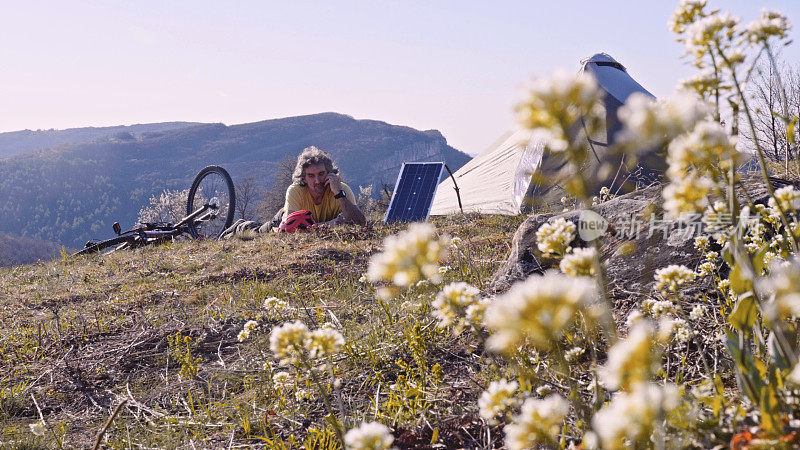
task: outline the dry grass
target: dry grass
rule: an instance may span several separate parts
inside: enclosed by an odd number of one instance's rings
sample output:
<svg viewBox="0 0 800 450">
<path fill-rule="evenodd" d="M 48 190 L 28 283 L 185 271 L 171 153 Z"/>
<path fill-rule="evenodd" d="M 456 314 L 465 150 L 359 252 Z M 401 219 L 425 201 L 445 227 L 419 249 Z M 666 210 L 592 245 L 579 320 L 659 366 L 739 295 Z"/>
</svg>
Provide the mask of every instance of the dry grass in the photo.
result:
<svg viewBox="0 0 800 450">
<path fill-rule="evenodd" d="M 492 372 L 475 355 L 477 344 L 469 339 L 455 338 L 437 328 L 425 310 L 405 315 L 399 305 L 410 297 L 431 299 L 437 288 L 424 286 L 387 303 L 379 302 L 371 285 L 359 281 L 371 254 L 380 248 L 382 238 L 402 228 L 377 225 L 366 229 L 344 228 L 312 234 L 258 236 L 252 239 L 217 242 L 178 242 L 166 246 L 24 266 L 0 270 L 0 412 L 3 446 L 22 448 L 51 447 L 89 447 L 111 412 L 122 400 L 128 400 L 105 434 L 105 445 L 113 448 L 146 447 L 223 447 L 261 444 L 276 437 L 286 443 L 325 446 L 323 407 L 317 399 L 299 399 L 272 386 L 265 363 L 275 364 L 268 351 L 269 329 L 288 320 L 301 319 L 312 328 L 328 321 L 339 325 L 349 343 L 337 362 L 348 421 L 379 419 L 394 425 L 397 443 L 404 446 L 429 445 L 435 432 L 444 445 L 494 445 L 495 441 L 476 417 L 476 399 L 485 382 L 481 372 Z M 438 229 L 469 243 L 470 255 L 456 254 L 443 263 L 452 267 L 445 280 L 463 280 L 483 287 L 507 255 L 512 234 L 523 218 L 474 217 L 437 220 Z M 391 403 L 388 388 L 402 372 L 397 361 L 404 361 L 421 374 L 438 364 L 444 374 L 425 404 L 411 412 Z M 195 377 L 180 376 L 182 365 L 169 336 L 190 336 L 190 359 L 199 358 Z M 263 300 L 272 295 L 288 301 L 293 309 L 279 317 L 268 314 L 262 307 Z M 246 320 L 258 320 L 260 329 L 245 343 L 238 342 L 237 334 Z M 39 421 L 39 409 L 46 423 L 46 435 L 34 437 L 28 425 Z"/>
</svg>

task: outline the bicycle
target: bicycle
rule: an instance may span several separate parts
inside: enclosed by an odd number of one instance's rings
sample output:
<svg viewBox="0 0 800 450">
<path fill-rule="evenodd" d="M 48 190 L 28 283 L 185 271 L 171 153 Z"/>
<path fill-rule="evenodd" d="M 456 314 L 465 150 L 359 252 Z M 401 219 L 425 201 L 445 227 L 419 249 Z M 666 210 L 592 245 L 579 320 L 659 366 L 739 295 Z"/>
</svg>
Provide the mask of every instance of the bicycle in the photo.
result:
<svg viewBox="0 0 800 450">
<path fill-rule="evenodd" d="M 123 232 L 118 222 L 114 223 L 112 227 L 117 236 L 106 240 L 87 242 L 84 248 L 72 256 L 77 256 L 106 251 L 110 252 L 122 249 L 131 249 L 165 242 L 186 234 L 194 239 L 219 238 L 223 231 L 232 225 L 235 213 L 235 193 L 233 181 L 227 171 L 220 166 L 212 165 L 204 168 L 195 177 L 188 193 L 186 216 L 175 224 L 166 222 L 144 223 L 140 226 Z"/>
</svg>

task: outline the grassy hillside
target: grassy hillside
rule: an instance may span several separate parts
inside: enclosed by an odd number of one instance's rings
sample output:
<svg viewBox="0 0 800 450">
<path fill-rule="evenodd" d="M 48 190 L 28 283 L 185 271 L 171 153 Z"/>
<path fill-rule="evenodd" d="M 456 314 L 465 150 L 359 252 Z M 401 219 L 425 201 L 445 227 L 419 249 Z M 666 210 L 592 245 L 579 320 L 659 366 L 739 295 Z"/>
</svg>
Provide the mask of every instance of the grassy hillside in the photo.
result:
<svg viewBox="0 0 800 450">
<path fill-rule="evenodd" d="M 297 318 L 314 330 L 328 321 L 345 336 L 346 343 L 330 362 L 336 382 L 321 381 L 343 401 L 334 407 L 349 428 L 364 420 L 377 420 L 394 427 L 395 444 L 405 447 L 437 444 L 448 448 L 501 443 L 500 435 L 478 419 L 476 400 L 498 368 L 477 357 L 483 348 L 475 338 L 456 337 L 436 326 L 429 309 L 438 288 L 427 283 L 385 303 L 376 296 L 376 287 L 362 280 L 370 256 L 379 248 L 384 237 L 404 227 L 378 226 L 364 230 L 342 228 L 310 234 L 258 236 L 253 239 L 218 242 L 187 242 L 108 255 L 61 260 L 0 270 L 0 406 L 1 446 L 22 448 L 89 447 L 116 406 L 126 401 L 104 435 L 109 448 L 219 448 L 246 445 L 325 447 L 336 439 L 324 419 L 326 408 L 312 382 L 292 377 L 283 388 L 276 385 L 271 376 L 282 370 L 270 349 L 269 334 L 274 327 Z M 451 218 L 437 221 L 440 231 L 463 240 L 445 261 L 444 282 L 462 280 L 485 287 L 509 249 L 509 242 L 522 218 L 500 217 Z M 289 303 L 284 311 L 266 310 L 262 303 L 272 295 Z M 242 343 L 236 338 L 248 320 L 257 320 L 257 329 Z M 41 413 L 47 426 L 39 427 Z"/>
<path fill-rule="evenodd" d="M 22 264 L 29 264 L 41 260 L 46 260 L 51 259 L 59 254 L 59 249 L 56 245 L 36 239 L 20 238 L 0 233 L 0 267 L 17 265 Z"/>
</svg>

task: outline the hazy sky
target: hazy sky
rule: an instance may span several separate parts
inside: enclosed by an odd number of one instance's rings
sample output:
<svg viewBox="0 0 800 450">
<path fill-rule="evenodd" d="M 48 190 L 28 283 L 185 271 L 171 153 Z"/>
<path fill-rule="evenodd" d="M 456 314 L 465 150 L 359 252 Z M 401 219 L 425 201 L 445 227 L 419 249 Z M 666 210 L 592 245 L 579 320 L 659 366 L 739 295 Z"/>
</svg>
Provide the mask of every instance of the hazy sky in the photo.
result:
<svg viewBox="0 0 800 450">
<path fill-rule="evenodd" d="M 578 60 L 604 50 L 628 67 L 630 74 L 657 96 L 670 94 L 677 81 L 694 71 L 681 58 L 683 50 L 665 26 L 677 1 L 654 0 L 436 1 L 104 1 L 0 1 L 0 65 L 0 131 L 110 125 L 182 120 L 232 124 L 328 111 L 425 129 L 439 129 L 454 147 L 473 154 L 485 149 L 513 124 L 513 105 L 520 96 L 520 87 L 534 74 L 546 75 L 556 69 L 579 70 Z M 710 6 L 726 9 L 748 22 L 758 16 L 762 6 L 784 11 L 796 26 L 800 25 L 800 0 L 751 1 L 747 0 L 710 0 Z M 792 63 L 800 62 L 800 42 L 785 50 L 784 57 Z"/>
</svg>

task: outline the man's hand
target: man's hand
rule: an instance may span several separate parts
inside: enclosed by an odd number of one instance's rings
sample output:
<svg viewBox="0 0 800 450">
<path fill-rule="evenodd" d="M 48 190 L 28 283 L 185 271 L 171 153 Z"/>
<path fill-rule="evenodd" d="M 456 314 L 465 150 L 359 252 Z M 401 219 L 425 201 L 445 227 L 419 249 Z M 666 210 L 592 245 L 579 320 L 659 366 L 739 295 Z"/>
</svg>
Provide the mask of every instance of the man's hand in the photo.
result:
<svg viewBox="0 0 800 450">
<path fill-rule="evenodd" d="M 325 183 L 329 186 L 331 190 L 335 195 L 342 191 L 341 183 L 342 185 L 341 179 L 338 175 L 334 174 L 329 174 Z"/>
</svg>

